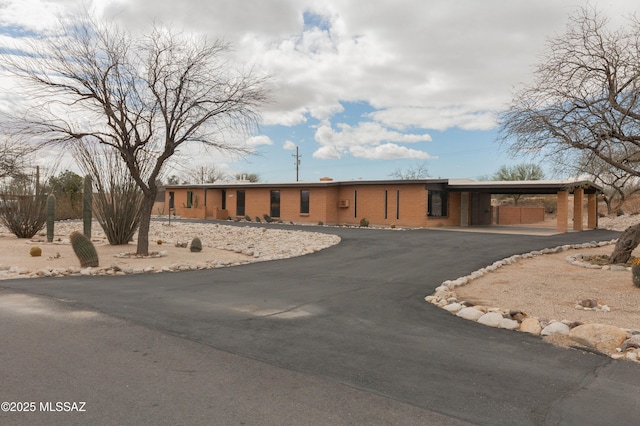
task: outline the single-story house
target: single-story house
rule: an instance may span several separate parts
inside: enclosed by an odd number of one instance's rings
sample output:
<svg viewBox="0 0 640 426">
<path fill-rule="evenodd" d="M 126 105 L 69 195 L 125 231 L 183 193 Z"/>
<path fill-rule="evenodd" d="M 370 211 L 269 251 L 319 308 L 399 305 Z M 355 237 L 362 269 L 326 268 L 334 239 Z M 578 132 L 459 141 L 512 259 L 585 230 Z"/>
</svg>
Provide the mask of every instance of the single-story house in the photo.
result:
<svg viewBox="0 0 640 426">
<path fill-rule="evenodd" d="M 464 179 L 372 180 L 335 181 L 327 177 L 315 182 L 253 183 L 249 182 L 171 185 L 165 186 L 165 209 L 181 217 L 206 219 L 251 218 L 269 216 L 273 219 L 297 223 L 351 224 L 358 225 L 365 217 L 371 225 L 418 227 L 478 226 L 495 224 L 497 216 L 491 205 L 491 196 L 499 194 L 553 194 L 557 196 L 557 228 L 559 232 L 569 231 L 569 212 L 573 211 L 572 230 L 592 229 L 597 227 L 597 195 L 602 189 L 590 181 L 476 181 Z M 519 209 L 515 220 L 513 212 L 507 213 L 497 223 L 529 223 L 544 219 L 544 210 L 535 212 Z M 569 194 L 573 195 L 573 209 L 569 205 Z M 586 197 L 586 225 L 584 222 Z"/>
</svg>

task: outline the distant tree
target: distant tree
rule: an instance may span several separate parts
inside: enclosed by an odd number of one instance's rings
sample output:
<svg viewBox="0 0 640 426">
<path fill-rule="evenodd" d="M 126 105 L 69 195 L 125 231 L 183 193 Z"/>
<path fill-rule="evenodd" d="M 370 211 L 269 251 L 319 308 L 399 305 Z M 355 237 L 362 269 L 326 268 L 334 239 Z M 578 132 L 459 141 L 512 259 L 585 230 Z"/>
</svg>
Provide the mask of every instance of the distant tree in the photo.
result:
<svg viewBox="0 0 640 426">
<path fill-rule="evenodd" d="M 154 28 L 150 33 L 138 36 L 112 25 L 99 25 L 89 17 L 62 26 L 60 33 L 29 39 L 25 54 L 17 54 L 11 49 L 0 50 L 0 59 L 5 70 L 23 83 L 30 101 L 38 103 L 14 116 L 12 127 L 23 134 L 58 144 L 104 144 L 115 151 L 144 195 L 138 237 L 137 254 L 148 255 L 150 220 L 158 189 L 157 182 L 168 160 L 186 145 L 198 144 L 214 149 L 241 154 L 249 153 L 248 148 L 229 143 L 222 135 L 232 132 L 250 133 L 257 125 L 260 107 L 268 100 L 265 78 L 256 76 L 253 69 L 244 70 L 230 66 L 225 54 L 231 49 L 227 43 L 177 34 L 166 28 Z"/>
<path fill-rule="evenodd" d="M 175 174 L 168 177 L 167 182 L 168 185 L 176 185 L 180 184 L 180 178 Z"/>
<path fill-rule="evenodd" d="M 429 175 L 426 163 L 419 163 L 409 167 L 406 169 L 397 169 L 388 176 L 396 179 L 405 180 L 413 180 L 424 179 L 429 177 Z"/>
<path fill-rule="evenodd" d="M 544 179 L 544 172 L 539 165 L 530 163 L 517 164 L 519 165 L 509 166 L 503 165 L 492 177 L 493 180 L 500 181 L 517 181 L 540 180 Z M 509 196 L 513 199 L 516 206 L 517 206 L 519 201 L 523 194 L 510 194 Z"/>
<path fill-rule="evenodd" d="M 184 179 L 185 183 L 198 184 L 213 183 L 217 181 L 224 180 L 226 179 L 226 174 L 214 166 L 201 166 L 187 174 L 186 178 Z"/>
<path fill-rule="evenodd" d="M 71 171 L 67 170 L 57 176 L 53 176 L 48 180 L 50 190 L 56 197 L 56 219 L 63 219 L 80 218 L 82 210 L 82 201 L 83 177 Z"/>
<path fill-rule="evenodd" d="M 235 176 L 236 181 L 238 181 L 259 182 L 260 178 L 259 174 L 255 173 L 237 173 Z"/>
</svg>

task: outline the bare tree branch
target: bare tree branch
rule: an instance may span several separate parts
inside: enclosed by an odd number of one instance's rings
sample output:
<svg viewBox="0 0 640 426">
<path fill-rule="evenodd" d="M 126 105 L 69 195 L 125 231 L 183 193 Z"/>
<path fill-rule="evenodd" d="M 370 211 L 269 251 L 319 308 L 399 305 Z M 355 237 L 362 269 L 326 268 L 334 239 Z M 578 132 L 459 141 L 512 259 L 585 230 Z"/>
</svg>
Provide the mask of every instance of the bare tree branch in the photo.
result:
<svg viewBox="0 0 640 426">
<path fill-rule="evenodd" d="M 25 85 L 26 93 L 35 104 L 15 117 L 14 127 L 25 135 L 41 139 L 45 143 L 68 144 L 101 144 L 115 150 L 144 195 L 138 243 L 138 254 L 147 254 L 149 222 L 158 181 L 168 160 L 186 144 L 197 144 L 242 155 L 249 153 L 249 148 L 225 140 L 224 135 L 230 132 L 249 134 L 258 127 L 260 105 L 268 101 L 269 94 L 265 87 L 266 77 L 257 76 L 255 70 L 243 71 L 234 70 L 224 57 L 231 47 L 226 43 L 176 34 L 165 28 L 157 27 L 148 35 L 138 38 L 115 26 L 100 25 L 88 17 L 78 23 L 63 25 L 58 33 L 50 37 L 33 41 L 29 47 L 29 54 L 17 55 L 5 52 L 0 55 L 6 69 Z"/>
</svg>

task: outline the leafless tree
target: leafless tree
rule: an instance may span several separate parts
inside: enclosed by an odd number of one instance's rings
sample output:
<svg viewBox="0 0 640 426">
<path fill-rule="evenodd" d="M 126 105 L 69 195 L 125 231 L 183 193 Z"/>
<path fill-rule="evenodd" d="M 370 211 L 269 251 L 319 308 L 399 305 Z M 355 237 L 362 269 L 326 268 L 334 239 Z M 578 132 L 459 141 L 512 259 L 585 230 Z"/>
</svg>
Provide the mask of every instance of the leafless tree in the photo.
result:
<svg viewBox="0 0 640 426">
<path fill-rule="evenodd" d="M 0 143 L 0 179 L 7 178 L 18 178 L 26 173 L 25 169 L 27 160 L 31 154 L 35 151 L 35 147 L 31 145 L 10 140 L 5 137 Z"/>
<path fill-rule="evenodd" d="M 607 213 L 610 214 L 618 211 L 629 197 L 640 192 L 640 178 L 624 171 L 613 167 L 609 164 L 603 161 L 598 157 L 591 155 L 587 151 L 582 154 L 570 164 L 563 164 L 559 166 L 562 171 L 573 171 L 573 175 L 586 176 L 591 180 L 602 187 L 602 198 L 607 207 Z"/>
<path fill-rule="evenodd" d="M 612 29 L 606 18 L 593 8 L 586 7 L 570 18 L 566 32 L 549 40 L 547 52 L 536 69 L 534 82 L 517 92 L 508 109 L 501 118 L 501 137 L 515 155 L 535 153 L 553 158 L 560 156 L 569 162 L 585 152 L 632 176 L 640 176 L 640 170 L 636 167 L 640 156 L 640 22 L 632 17 L 626 26 Z M 633 248 L 640 242 L 640 224 L 620 238 L 609 261 L 618 263 L 627 261 Z"/>
<path fill-rule="evenodd" d="M 258 123 L 260 106 L 268 100 L 264 77 L 257 76 L 254 70 L 235 70 L 225 58 L 231 46 L 219 40 L 214 41 L 177 34 L 166 28 L 156 28 L 140 38 L 114 25 L 100 25 L 88 17 L 75 23 L 62 25 L 59 34 L 34 40 L 24 54 L 3 53 L 0 58 L 9 72 L 37 94 L 30 99 L 36 104 L 25 112 L 17 123 L 24 134 L 43 139 L 48 143 L 67 144 L 99 143 L 110 147 L 116 151 L 144 195 L 138 237 L 137 254 L 148 255 L 150 217 L 158 188 L 157 183 L 168 160 L 180 149 L 193 143 L 241 155 L 248 153 L 247 149 L 231 142 L 224 136 L 234 132 L 250 132 Z"/>
<path fill-rule="evenodd" d="M 421 163 L 415 164 L 405 169 L 397 169 L 388 176 L 396 179 L 405 180 L 411 180 L 424 179 L 430 176 L 429 175 L 426 163 Z"/>
<path fill-rule="evenodd" d="M 219 169 L 214 166 L 200 166 L 190 172 L 186 174 L 185 183 L 198 184 L 213 183 L 217 181 L 225 180 L 227 176 L 223 171 Z"/>
</svg>

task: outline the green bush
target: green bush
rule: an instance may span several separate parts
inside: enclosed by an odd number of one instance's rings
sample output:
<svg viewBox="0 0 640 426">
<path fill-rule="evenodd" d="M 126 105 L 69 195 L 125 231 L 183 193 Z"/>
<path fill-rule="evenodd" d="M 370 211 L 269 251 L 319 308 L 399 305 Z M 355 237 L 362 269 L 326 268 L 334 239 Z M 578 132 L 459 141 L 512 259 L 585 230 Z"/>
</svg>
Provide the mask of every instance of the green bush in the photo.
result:
<svg viewBox="0 0 640 426">
<path fill-rule="evenodd" d="M 265 222 L 269 223 L 273 222 L 273 220 L 269 215 L 265 214 L 263 215 Z"/>
<path fill-rule="evenodd" d="M 245 218 L 246 221 L 251 222 L 251 217 L 248 215 L 246 215 Z"/>
<path fill-rule="evenodd" d="M 261 222 L 261 221 L 260 217 L 256 216 L 255 221 L 259 223 Z"/>
<path fill-rule="evenodd" d="M 363 217 L 360 221 L 360 227 L 367 227 L 369 226 L 369 222 L 368 219 L 364 218 Z"/>
</svg>

